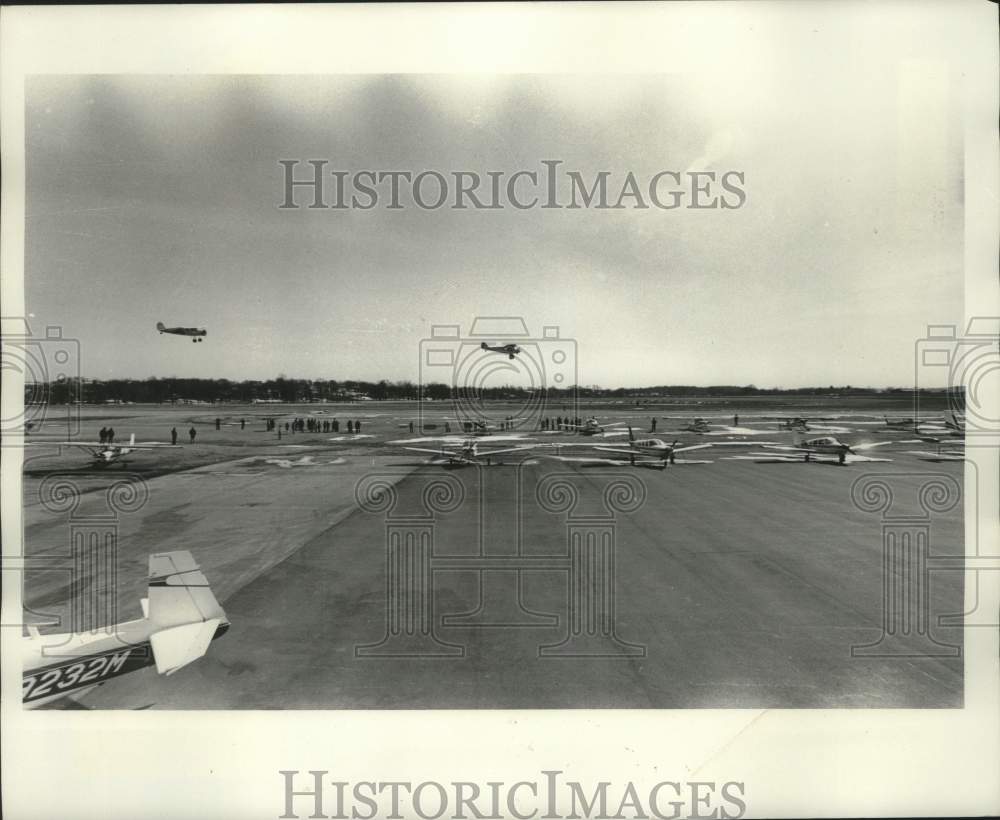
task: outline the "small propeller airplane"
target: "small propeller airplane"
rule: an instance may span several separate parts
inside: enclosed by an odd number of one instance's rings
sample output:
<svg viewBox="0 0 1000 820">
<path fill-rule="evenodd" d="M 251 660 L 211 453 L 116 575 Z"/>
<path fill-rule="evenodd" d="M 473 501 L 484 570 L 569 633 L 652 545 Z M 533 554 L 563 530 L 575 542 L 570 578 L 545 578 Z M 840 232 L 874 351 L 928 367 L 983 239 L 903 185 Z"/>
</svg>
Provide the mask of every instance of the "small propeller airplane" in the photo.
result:
<svg viewBox="0 0 1000 820">
<path fill-rule="evenodd" d="M 626 422 L 615 422 L 602 425 L 595 416 L 592 416 L 579 425 L 563 423 L 562 429 L 569 431 L 574 431 L 585 436 L 608 435 L 625 435 L 625 430 L 613 430 L 609 428 L 624 427 Z"/>
<path fill-rule="evenodd" d="M 770 450 L 774 451 L 792 453 L 801 453 L 805 462 L 815 461 L 830 462 L 825 456 L 835 456 L 838 464 L 843 465 L 847 463 L 850 456 L 852 461 L 870 461 L 874 459 L 860 455 L 857 451 L 870 449 L 891 443 L 883 441 L 848 445 L 840 441 L 834 436 L 822 436 L 799 440 L 793 445 L 762 445 Z M 774 457 L 774 453 L 766 454 L 750 454 L 750 457 L 757 456 Z M 777 460 L 798 460 L 798 458 L 777 456 Z"/>
<path fill-rule="evenodd" d="M 704 418 L 698 417 L 684 426 L 683 430 L 687 432 L 700 433 L 698 434 L 708 433 L 710 430 L 709 422 Z"/>
<path fill-rule="evenodd" d="M 676 461 L 676 454 L 689 451 L 711 447 L 709 443 L 684 446 L 678 446 L 679 442 L 675 440 L 669 443 L 659 438 L 636 439 L 633 430 L 630 425 L 628 429 L 629 440 L 627 446 L 592 445 L 594 450 L 614 455 L 617 462 L 626 456 L 631 466 L 657 466 L 664 470 L 668 464 L 701 464 L 712 463 L 709 461 Z M 605 457 L 572 457 L 557 455 L 551 456 L 563 461 L 606 462 L 612 460 Z"/>
<path fill-rule="evenodd" d="M 144 617 L 84 633 L 41 634 L 36 625 L 27 625 L 28 636 L 23 637 L 22 703 L 26 709 L 64 698 L 75 698 L 113 678 L 153 665 L 160 675 L 170 675 L 204 655 L 211 642 L 229 630 L 230 622 L 211 590 L 208 582 L 189 551 L 151 554 L 149 558 L 147 597 L 140 600 Z"/>
<path fill-rule="evenodd" d="M 472 464 L 491 465 L 493 457 L 498 455 L 536 449 L 539 445 L 535 444 L 488 451 L 482 451 L 478 450 L 479 443 L 473 439 L 466 439 L 458 450 L 442 448 L 437 449 L 410 447 L 404 447 L 404 449 L 415 452 L 432 454 L 446 461 L 442 462 L 450 466 L 459 465 L 463 466 Z"/>
<path fill-rule="evenodd" d="M 156 328 L 162 336 L 163 333 L 192 337 L 192 342 L 202 342 L 203 338 L 207 336 L 207 332 L 204 328 L 182 327 L 167 327 L 161 322 L 157 322 Z"/>
<path fill-rule="evenodd" d="M 893 429 L 914 429 L 919 423 L 917 419 L 913 418 L 895 418 L 891 419 L 886 416 L 883 416 L 887 427 Z"/>
<path fill-rule="evenodd" d="M 500 353 L 507 355 L 512 361 L 521 351 L 520 347 L 514 343 L 510 343 L 505 345 L 497 345 L 493 346 L 489 345 L 485 342 L 482 342 L 480 346 L 482 350 Z"/>
<path fill-rule="evenodd" d="M 34 441 L 29 443 L 33 446 L 67 446 L 83 448 L 89 452 L 93 460 L 94 466 L 104 467 L 122 460 L 133 451 L 158 449 L 163 448 L 175 448 L 180 446 L 163 443 L 153 442 L 136 445 L 135 436 L 133 432 L 128 443 L 123 444 L 69 441 Z"/>
</svg>

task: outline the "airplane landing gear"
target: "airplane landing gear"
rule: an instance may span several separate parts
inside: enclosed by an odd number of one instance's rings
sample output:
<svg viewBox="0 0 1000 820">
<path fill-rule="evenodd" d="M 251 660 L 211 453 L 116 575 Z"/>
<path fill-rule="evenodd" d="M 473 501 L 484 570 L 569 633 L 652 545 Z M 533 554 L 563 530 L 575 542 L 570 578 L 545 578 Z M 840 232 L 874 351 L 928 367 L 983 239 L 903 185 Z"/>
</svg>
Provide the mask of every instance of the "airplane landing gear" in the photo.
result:
<svg viewBox="0 0 1000 820">
<path fill-rule="evenodd" d="M 843 466 L 846 462 L 846 454 L 844 453 L 840 453 L 839 456 L 838 463 Z"/>
</svg>

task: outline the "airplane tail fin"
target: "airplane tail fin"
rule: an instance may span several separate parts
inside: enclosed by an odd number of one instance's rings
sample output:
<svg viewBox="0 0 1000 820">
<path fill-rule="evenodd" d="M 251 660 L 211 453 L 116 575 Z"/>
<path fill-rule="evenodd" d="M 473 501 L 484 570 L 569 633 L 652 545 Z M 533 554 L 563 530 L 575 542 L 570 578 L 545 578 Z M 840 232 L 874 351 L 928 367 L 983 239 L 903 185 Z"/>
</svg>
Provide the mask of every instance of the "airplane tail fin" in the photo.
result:
<svg viewBox="0 0 1000 820">
<path fill-rule="evenodd" d="M 130 447 L 135 445 L 135 435 L 133 432 L 130 437 L 129 443 Z"/>
<path fill-rule="evenodd" d="M 157 671 L 161 674 L 170 674 L 204 655 L 210 643 L 221 627 L 228 628 L 228 618 L 211 591 L 207 580 L 188 550 L 166 553 L 152 554 L 149 559 L 149 580 L 147 598 L 142 601 L 144 614 L 153 627 L 150 639 Z"/>
<path fill-rule="evenodd" d="M 488 346 L 486 342 L 482 342 L 481 345 L 481 349 L 485 349 L 484 350 L 488 348 Z"/>
<path fill-rule="evenodd" d="M 156 326 L 158 331 L 162 331 L 161 332 L 165 330 L 165 325 L 161 322 L 157 322 Z"/>
</svg>

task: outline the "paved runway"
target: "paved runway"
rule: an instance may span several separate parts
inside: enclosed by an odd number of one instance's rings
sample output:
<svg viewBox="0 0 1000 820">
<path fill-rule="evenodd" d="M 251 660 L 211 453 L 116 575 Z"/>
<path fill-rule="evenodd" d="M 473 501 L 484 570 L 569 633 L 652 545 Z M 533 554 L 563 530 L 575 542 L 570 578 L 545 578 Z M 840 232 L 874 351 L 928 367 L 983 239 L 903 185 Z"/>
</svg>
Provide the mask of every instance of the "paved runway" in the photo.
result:
<svg viewBox="0 0 1000 820">
<path fill-rule="evenodd" d="M 861 474 L 888 473 L 897 515 L 921 513 L 917 490 L 934 473 L 961 481 L 962 464 L 929 464 L 901 456 L 890 463 L 841 467 L 819 464 L 764 464 L 726 460 L 713 451 L 714 463 L 656 470 L 571 464 L 530 456 L 524 464 L 453 469 L 421 464 L 421 459 L 349 451 L 290 455 L 282 465 L 251 457 L 149 479 L 150 501 L 137 515 L 123 516 L 120 538 L 126 559 L 119 605 L 137 609 L 146 552 L 185 548 L 194 551 L 233 624 L 201 660 L 167 678 L 148 669 L 110 682 L 81 699 L 88 708 L 415 708 L 956 707 L 962 704 L 962 657 L 925 657 L 920 633 L 882 646 L 896 657 L 852 657 L 852 646 L 878 642 L 883 624 L 883 546 L 880 514 L 859 509 L 851 500 L 851 485 Z M 933 571 L 927 599 L 931 635 L 941 644 L 961 646 L 961 630 L 939 626 L 937 616 L 962 611 L 962 573 Z M 961 505 L 930 520 L 933 555 L 962 554 Z M 28 541 L 57 548 L 67 522 L 57 519 L 29 522 Z M 368 511 L 355 507 L 355 486 L 371 487 L 374 474 L 396 489 L 370 493 Z M 28 603 L 58 598 L 58 587 L 35 583 Z M 582 538 L 575 564 L 570 536 Z"/>
</svg>

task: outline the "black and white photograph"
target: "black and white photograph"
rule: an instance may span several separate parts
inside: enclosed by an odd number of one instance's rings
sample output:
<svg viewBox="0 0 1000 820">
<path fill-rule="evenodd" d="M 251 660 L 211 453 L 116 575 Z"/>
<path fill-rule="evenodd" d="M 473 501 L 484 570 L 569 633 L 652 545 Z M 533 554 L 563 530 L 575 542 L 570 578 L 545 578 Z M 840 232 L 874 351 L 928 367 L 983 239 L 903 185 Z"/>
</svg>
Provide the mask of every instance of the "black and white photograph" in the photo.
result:
<svg viewBox="0 0 1000 820">
<path fill-rule="evenodd" d="M 861 748 L 918 750 L 922 730 L 979 737 L 964 750 L 991 773 L 927 814 L 997 810 L 998 513 L 996 495 L 1000 337 L 996 252 L 997 147 L 994 4 L 840 3 L 512 4 L 508 5 L 137 8 L 113 16 L 122 34 L 97 33 L 96 9 L 4 11 L 8 49 L 4 95 L 3 443 L 5 720 L 91 755 L 150 726 L 183 751 L 185 727 L 268 725 L 267 755 L 287 746 L 287 760 L 225 777 L 265 781 L 266 806 L 172 793 L 180 814 L 279 817 L 726 817 L 914 812 L 898 783 L 876 800 L 867 785 L 839 809 L 801 796 L 784 802 L 772 780 L 811 753 L 864 770 Z M 371 764 L 336 773 L 332 752 L 290 751 L 292 728 L 306 719 L 316 737 L 372 725 L 401 744 L 410 720 L 451 763 L 423 772 L 410 757 L 387 773 L 372 736 L 335 747 Z M 500 778 L 460 771 L 464 744 L 481 745 L 504 716 L 520 716 L 569 750 Z M 695 727 L 714 718 L 737 727 L 686 742 L 668 771 L 653 764 L 656 727 Z M 172 750 L 163 770 L 134 776 L 161 793 L 208 772 Z M 130 793 L 118 807 L 101 789 L 102 773 L 85 795 L 129 816 L 162 816 L 163 805 Z M 763 770 L 749 738 L 770 720 L 781 762 Z M 632 772 L 629 740 L 602 738 L 596 724 L 643 727 Z M 606 744 L 616 774 L 569 762 Z M 5 774 L 5 802 L 34 817 Z M 731 750 L 754 763 L 717 765 Z M 27 49 L 52 37 L 50 59 Z M 382 782 L 407 770 L 403 792 Z"/>
</svg>

